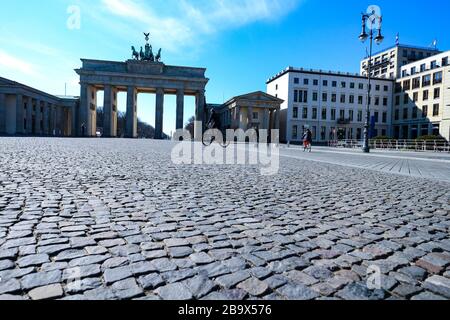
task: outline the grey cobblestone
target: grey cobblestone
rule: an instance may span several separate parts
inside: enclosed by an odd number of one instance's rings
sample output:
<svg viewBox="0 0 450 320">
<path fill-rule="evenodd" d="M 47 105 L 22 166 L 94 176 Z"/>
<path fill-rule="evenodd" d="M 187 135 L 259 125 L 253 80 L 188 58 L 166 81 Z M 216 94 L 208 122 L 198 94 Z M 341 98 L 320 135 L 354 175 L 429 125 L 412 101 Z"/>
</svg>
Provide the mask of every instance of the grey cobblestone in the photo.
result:
<svg viewBox="0 0 450 320">
<path fill-rule="evenodd" d="M 448 299 L 450 262 L 450 189 L 447 180 L 430 180 L 337 165 L 331 165 L 284 156 L 297 155 L 295 150 L 282 150 L 280 173 L 274 177 L 261 176 L 257 166 L 175 166 L 170 163 L 170 142 L 130 140 L 0 138 L 0 168 L 0 298 L 85 299 L 322 299 Z M 374 265 L 381 267 L 381 290 L 369 290 L 366 284 L 368 267 Z M 354 156 L 317 153 L 307 157 L 342 157 L 354 162 Z M 366 158 L 368 166 L 375 158 Z"/>
</svg>

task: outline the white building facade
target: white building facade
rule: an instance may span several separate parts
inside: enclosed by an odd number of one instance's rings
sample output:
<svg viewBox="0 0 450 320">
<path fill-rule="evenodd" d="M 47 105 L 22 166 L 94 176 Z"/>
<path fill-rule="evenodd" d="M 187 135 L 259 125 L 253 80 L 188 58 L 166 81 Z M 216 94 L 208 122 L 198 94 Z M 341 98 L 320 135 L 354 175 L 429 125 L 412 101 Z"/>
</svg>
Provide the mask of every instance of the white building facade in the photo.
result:
<svg viewBox="0 0 450 320">
<path fill-rule="evenodd" d="M 313 141 L 325 143 L 332 140 L 355 139 L 359 140 L 363 138 L 363 130 L 366 114 L 368 81 L 366 77 L 356 74 L 300 69 L 289 67 L 267 81 L 267 93 L 284 100 L 281 106 L 280 138 L 282 142 L 301 143 L 304 129 L 309 128 L 313 134 Z M 390 136 L 392 132 L 392 110 L 394 81 L 390 79 L 372 79 L 371 109 L 371 121 L 373 125 L 372 136 Z"/>
<path fill-rule="evenodd" d="M 408 64 L 402 67 L 400 76 L 396 83 L 395 90 L 394 105 L 393 134 L 394 138 L 407 139 L 414 139 L 421 136 L 430 135 L 440 135 L 448 141 L 450 140 L 450 64 L 449 66 L 450 50 L 413 63 Z"/>
<path fill-rule="evenodd" d="M 440 53 L 440 51 L 434 48 L 430 48 L 406 45 L 401 45 L 391 47 L 375 53 L 372 57 L 371 76 L 378 78 L 383 78 L 396 79 L 400 76 L 402 67 L 413 62 L 427 58 Z M 360 67 L 360 74 L 367 77 L 368 58 L 361 60 Z"/>
</svg>

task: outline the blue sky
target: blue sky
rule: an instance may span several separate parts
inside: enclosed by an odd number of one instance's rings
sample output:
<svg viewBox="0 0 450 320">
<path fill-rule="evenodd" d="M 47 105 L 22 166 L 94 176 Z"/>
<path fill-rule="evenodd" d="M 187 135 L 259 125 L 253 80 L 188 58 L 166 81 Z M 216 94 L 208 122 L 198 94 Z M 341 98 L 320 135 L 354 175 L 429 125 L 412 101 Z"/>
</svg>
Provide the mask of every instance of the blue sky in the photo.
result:
<svg viewBox="0 0 450 320">
<path fill-rule="evenodd" d="M 78 78 L 73 70 L 81 65 L 80 58 L 88 58 L 123 61 L 129 58 L 131 45 L 140 46 L 144 44 L 143 31 L 152 32 L 151 45 L 163 49 L 163 61 L 167 64 L 206 67 L 210 82 L 207 88 L 207 102 L 219 103 L 235 95 L 258 90 L 265 90 L 265 80 L 288 66 L 355 72 L 359 72 L 359 61 L 365 54 L 365 46 L 357 41 L 360 30 L 360 13 L 373 3 L 380 6 L 384 17 L 383 30 L 386 40 L 379 49 L 395 44 L 395 35 L 400 32 L 400 43 L 429 46 L 436 37 L 440 50 L 446 50 L 450 48 L 446 13 L 450 12 L 450 2 L 445 0 L 398 0 L 394 1 L 336 0 L 143 0 L 61 0 L 23 1 L 3 1 L 0 16 L 0 75 L 54 94 L 63 94 L 65 82 L 70 95 L 79 95 Z M 140 95 L 138 103 L 138 117 L 154 125 L 154 95 Z M 164 131 L 169 134 L 175 125 L 175 97 L 166 96 L 166 109 L 164 117 Z M 77 5 L 80 9 L 80 28 L 67 28 L 67 22 L 71 15 L 67 9 Z M 185 119 L 194 114 L 194 98 L 187 98 Z M 119 97 L 119 109 L 125 110 L 125 97 L 123 93 Z"/>
</svg>

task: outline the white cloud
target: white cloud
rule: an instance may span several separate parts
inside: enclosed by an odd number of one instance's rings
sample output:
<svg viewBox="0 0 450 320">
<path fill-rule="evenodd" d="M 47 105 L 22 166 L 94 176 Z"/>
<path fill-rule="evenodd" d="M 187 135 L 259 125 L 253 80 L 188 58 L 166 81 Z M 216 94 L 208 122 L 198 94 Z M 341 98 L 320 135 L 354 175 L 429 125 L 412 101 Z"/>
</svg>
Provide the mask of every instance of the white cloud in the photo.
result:
<svg viewBox="0 0 450 320">
<path fill-rule="evenodd" d="M 150 6 L 141 0 L 101 0 L 105 13 L 115 15 L 113 19 L 122 18 L 128 27 L 133 26 L 137 29 L 150 30 L 153 40 L 165 49 L 172 51 L 185 47 L 191 47 L 200 43 L 202 38 L 207 35 L 213 35 L 223 30 L 234 29 L 252 23 L 260 21 L 276 21 L 296 8 L 302 0 L 179 0 L 167 1 L 153 0 Z M 107 21 L 104 16 L 98 20 Z M 114 24 L 119 24 L 115 19 Z"/>
<path fill-rule="evenodd" d="M 27 75 L 35 75 L 37 74 L 35 66 L 19 58 L 13 56 L 4 51 L 0 50 L 0 66 L 6 69 L 7 70 L 15 72 L 20 72 Z"/>
</svg>

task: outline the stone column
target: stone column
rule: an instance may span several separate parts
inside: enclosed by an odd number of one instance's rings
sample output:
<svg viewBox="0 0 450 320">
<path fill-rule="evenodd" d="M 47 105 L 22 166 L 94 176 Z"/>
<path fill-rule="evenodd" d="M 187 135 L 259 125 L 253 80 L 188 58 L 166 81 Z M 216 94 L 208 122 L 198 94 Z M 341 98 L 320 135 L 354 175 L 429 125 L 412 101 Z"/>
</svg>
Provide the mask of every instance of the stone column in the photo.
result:
<svg viewBox="0 0 450 320">
<path fill-rule="evenodd" d="M 87 128 L 88 123 L 89 107 L 90 109 L 89 102 L 89 98 L 88 85 L 83 83 L 81 83 L 80 88 L 81 86 L 80 95 L 79 121 L 77 131 L 79 137 L 87 137 L 88 135 L 88 126 Z M 51 135 L 53 135 L 53 127 L 51 124 Z"/>
<path fill-rule="evenodd" d="M 35 120 L 35 133 L 36 135 L 40 135 L 42 134 L 41 129 L 41 119 L 42 115 L 41 110 L 41 102 L 42 101 L 38 100 L 36 102 Z"/>
<path fill-rule="evenodd" d="M 267 107 L 266 109 L 265 107 L 264 112 L 263 124 L 262 128 L 268 130 L 270 129 L 270 111 Z"/>
<path fill-rule="evenodd" d="M 196 109 L 195 116 L 194 137 L 195 141 L 202 141 L 203 134 L 204 130 L 204 124 L 205 118 L 204 120 L 205 108 L 205 94 L 204 90 L 197 92 L 196 97 Z"/>
<path fill-rule="evenodd" d="M 136 105 L 137 95 L 137 91 L 135 87 L 128 87 L 127 90 L 127 101 L 126 124 L 126 137 L 129 138 L 137 138 L 137 110 Z"/>
<path fill-rule="evenodd" d="M 183 129 L 184 125 L 184 91 L 182 90 L 178 90 L 177 92 L 176 105 L 176 129 Z"/>
<path fill-rule="evenodd" d="M 77 128 L 77 103 L 76 103 L 72 105 L 72 106 L 69 110 L 70 114 L 71 126 L 71 132 L 70 136 L 75 137 L 78 135 Z"/>
<path fill-rule="evenodd" d="M 278 109 L 273 112 L 275 112 L 274 117 L 274 128 L 272 129 L 278 129 L 279 131 L 280 127 L 280 109 Z"/>
<path fill-rule="evenodd" d="M 162 89 L 157 89 L 156 96 L 156 100 L 155 129 L 155 139 L 162 139 L 163 137 L 163 123 L 164 103 L 164 90 Z"/>
<path fill-rule="evenodd" d="M 43 135 L 49 135 L 49 103 L 45 102 L 44 101 L 43 112 L 43 116 L 42 114 L 43 120 L 43 128 L 42 126 Z"/>
<path fill-rule="evenodd" d="M 250 107 L 250 105 L 247 109 L 247 129 L 251 129 L 253 126 L 253 107 Z"/>
<path fill-rule="evenodd" d="M 49 113 L 50 111 L 49 118 L 50 116 L 49 125 L 49 131 L 50 136 L 56 136 L 56 114 L 55 105 L 51 104 Z"/>
<path fill-rule="evenodd" d="M 2 93 L 0 93 L 0 134 L 5 134 L 6 132 L 6 95 Z"/>
<path fill-rule="evenodd" d="M 116 113 L 115 107 L 116 101 L 116 91 L 113 87 L 109 85 L 105 85 L 104 92 L 104 102 L 103 107 L 104 115 L 104 119 L 103 124 L 104 122 L 103 135 L 105 137 L 116 137 L 117 134 L 115 121 L 116 119 L 115 113 Z"/>
<path fill-rule="evenodd" d="M 235 129 L 240 129 L 240 113 L 241 109 L 238 105 L 235 109 L 234 125 Z"/>
<path fill-rule="evenodd" d="M 31 135 L 33 132 L 33 117 L 32 119 L 33 113 L 33 107 L 34 109 L 33 99 L 30 97 L 29 96 L 27 103 L 26 123 L 26 134 Z"/>
<path fill-rule="evenodd" d="M 21 94 L 17 94 L 16 97 L 16 133 L 19 134 L 24 134 L 24 108 L 23 97 Z"/>
</svg>

